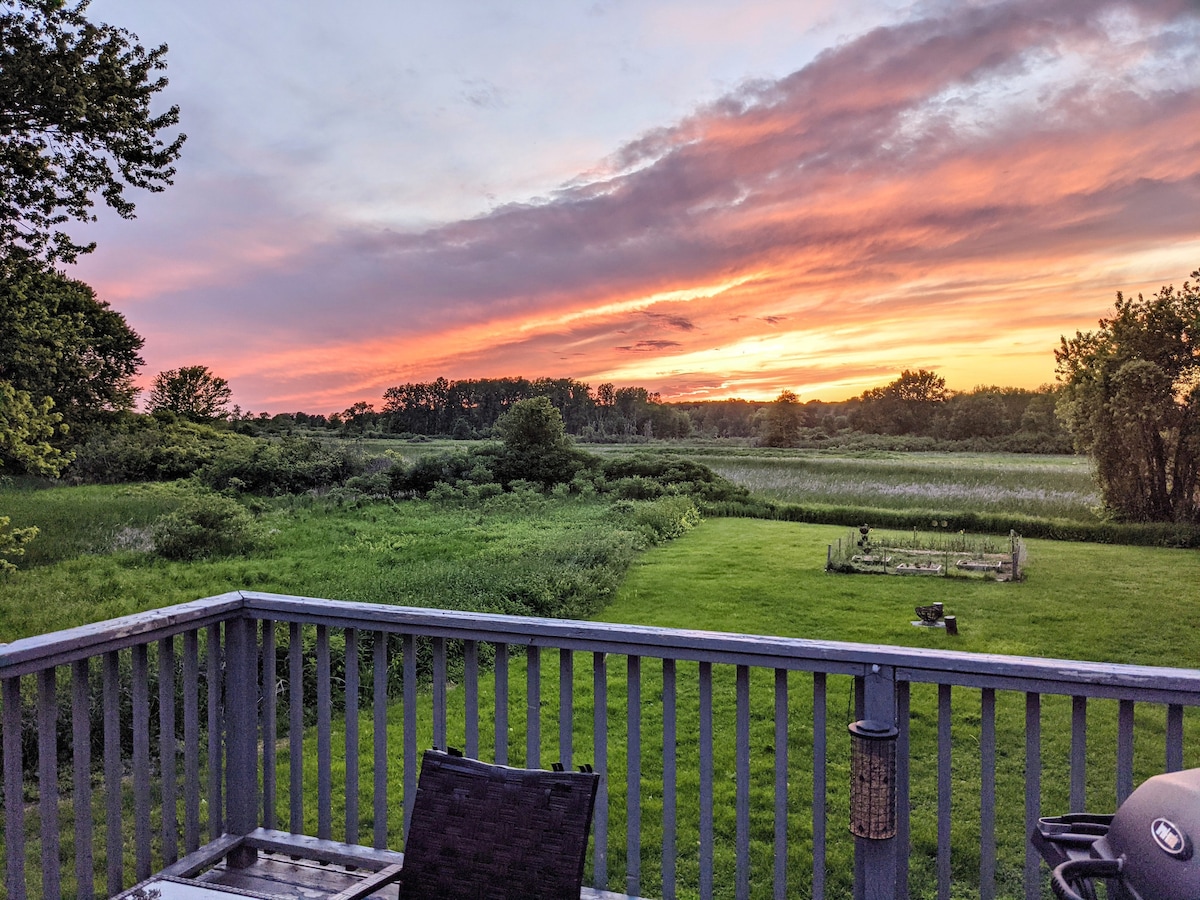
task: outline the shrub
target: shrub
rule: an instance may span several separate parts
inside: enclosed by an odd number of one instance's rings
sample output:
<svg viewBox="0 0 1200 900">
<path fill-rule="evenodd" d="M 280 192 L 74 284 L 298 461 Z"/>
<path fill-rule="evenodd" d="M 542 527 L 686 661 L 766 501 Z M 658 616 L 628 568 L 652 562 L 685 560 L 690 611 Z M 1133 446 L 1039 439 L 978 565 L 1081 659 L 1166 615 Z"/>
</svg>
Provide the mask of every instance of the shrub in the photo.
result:
<svg viewBox="0 0 1200 900">
<path fill-rule="evenodd" d="M 693 497 L 697 502 L 742 501 L 749 497 L 748 491 L 719 475 L 704 464 L 682 457 L 638 453 L 625 456 L 618 456 L 603 460 L 601 467 L 602 476 L 607 482 L 616 484 L 618 496 L 631 496 L 631 492 L 641 492 L 642 496 L 634 499 L 649 499 L 664 493 L 679 493 Z M 645 483 L 652 482 L 664 488 L 656 495 Z"/>
<path fill-rule="evenodd" d="M 237 501 L 215 494 L 205 493 L 191 499 L 174 511 L 159 518 L 152 528 L 155 553 L 171 560 L 191 560 L 215 556 L 238 555 L 251 551 L 259 541 L 259 534 L 252 517 Z"/>
<path fill-rule="evenodd" d="M 701 514 L 693 501 L 686 496 L 672 495 L 649 501 L 618 501 L 613 504 L 614 512 L 620 515 L 628 516 L 634 528 L 648 546 L 678 537 L 701 522 Z"/>
<path fill-rule="evenodd" d="M 234 446 L 219 454 L 200 470 L 198 476 L 205 485 L 215 490 L 232 490 L 271 495 L 294 493 L 341 485 L 350 477 L 365 473 L 369 463 L 359 451 L 344 445 L 328 445 L 314 439 L 286 436 L 279 439 L 258 439 Z"/>
<path fill-rule="evenodd" d="M 119 418 L 105 431 L 94 434 L 76 450 L 75 459 L 66 474 L 74 482 L 110 484 L 138 481 L 169 481 L 189 476 L 221 454 L 254 446 L 253 439 L 209 426 L 183 422 L 170 415 L 127 415 Z"/>
</svg>

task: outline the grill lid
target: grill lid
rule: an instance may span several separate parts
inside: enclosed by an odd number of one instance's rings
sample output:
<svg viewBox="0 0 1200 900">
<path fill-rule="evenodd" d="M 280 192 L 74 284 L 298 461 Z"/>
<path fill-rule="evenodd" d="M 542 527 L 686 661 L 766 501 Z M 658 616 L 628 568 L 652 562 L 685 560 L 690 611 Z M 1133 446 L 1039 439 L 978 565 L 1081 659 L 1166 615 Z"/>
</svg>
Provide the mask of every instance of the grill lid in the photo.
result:
<svg viewBox="0 0 1200 900">
<path fill-rule="evenodd" d="M 1110 859 L 1125 858 L 1121 879 L 1132 896 L 1141 900 L 1156 898 L 1180 900 L 1198 900 L 1200 896 L 1200 858 L 1195 855 L 1194 841 L 1200 838 L 1200 768 L 1151 777 L 1135 790 L 1118 809 L 1106 834 L 1093 844 L 1093 852 L 1100 857 Z"/>
</svg>

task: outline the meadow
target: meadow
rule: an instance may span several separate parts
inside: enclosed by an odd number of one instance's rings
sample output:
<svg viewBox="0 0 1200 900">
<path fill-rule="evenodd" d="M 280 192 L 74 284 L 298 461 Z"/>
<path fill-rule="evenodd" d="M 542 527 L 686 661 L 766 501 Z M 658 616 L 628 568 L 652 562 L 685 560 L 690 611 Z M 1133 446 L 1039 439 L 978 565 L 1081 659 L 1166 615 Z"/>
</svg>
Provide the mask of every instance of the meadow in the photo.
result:
<svg viewBox="0 0 1200 900">
<path fill-rule="evenodd" d="M 999 512 L 1039 518 L 1097 522 L 1098 495 L 1093 481 L 1091 463 L 1083 456 L 875 451 L 863 454 L 847 454 L 834 451 L 768 451 L 758 450 L 733 453 L 711 450 L 697 452 L 696 457 L 720 474 L 760 496 L 791 503 L 837 505 L 899 510 L 916 509 L 951 512 Z"/>
</svg>

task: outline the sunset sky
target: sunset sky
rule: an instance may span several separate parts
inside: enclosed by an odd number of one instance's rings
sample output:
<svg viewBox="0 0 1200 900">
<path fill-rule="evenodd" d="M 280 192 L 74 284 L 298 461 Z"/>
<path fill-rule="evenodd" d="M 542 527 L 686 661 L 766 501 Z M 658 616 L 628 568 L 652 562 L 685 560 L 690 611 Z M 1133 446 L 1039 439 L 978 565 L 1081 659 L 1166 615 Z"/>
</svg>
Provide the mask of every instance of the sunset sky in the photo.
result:
<svg viewBox="0 0 1200 900">
<path fill-rule="evenodd" d="M 897 3 L 860 0 L 540 0 L 352 0 L 334 5 L 298 0 L 93 0 L 90 17 L 132 29 L 146 45 L 169 44 L 166 101 L 179 104 L 186 140 L 174 188 L 139 198 L 135 222 L 108 216 L 74 234 L 100 243 L 71 273 L 93 285 L 146 340 L 144 383 L 160 370 L 201 363 L 227 379 L 244 410 L 333 412 L 407 381 L 524 375 L 643 386 L 669 399 L 772 398 L 786 387 L 806 399 L 846 399 L 917 366 L 938 371 L 955 390 L 988 383 L 1032 388 L 1052 380 L 1058 336 L 1095 327 L 1118 291 L 1150 293 L 1200 268 L 1200 2 L 1037 0 Z"/>
</svg>

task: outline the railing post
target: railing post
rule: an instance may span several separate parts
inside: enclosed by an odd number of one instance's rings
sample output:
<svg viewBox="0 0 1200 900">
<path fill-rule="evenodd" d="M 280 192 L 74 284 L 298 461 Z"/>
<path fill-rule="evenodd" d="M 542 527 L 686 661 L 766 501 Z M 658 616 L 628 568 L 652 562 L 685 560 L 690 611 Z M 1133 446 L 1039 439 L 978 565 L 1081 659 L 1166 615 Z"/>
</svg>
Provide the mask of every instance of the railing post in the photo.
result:
<svg viewBox="0 0 1200 900">
<path fill-rule="evenodd" d="M 258 682 L 257 673 L 257 631 L 254 618 L 243 616 L 229 619 L 225 624 L 226 644 L 225 652 L 226 728 L 226 821 L 229 834 L 247 834 L 256 827 L 258 800 L 257 739 Z M 228 856 L 227 865 L 236 868 L 246 867 L 256 856 L 254 849 L 240 847 Z"/>
<path fill-rule="evenodd" d="M 855 875 L 854 894 L 855 900 L 894 900 L 898 895 L 898 851 L 897 840 L 894 836 L 880 839 L 855 837 Z M 862 678 L 863 694 L 863 719 L 894 727 L 896 718 L 895 672 L 892 666 L 870 665 Z"/>
</svg>

